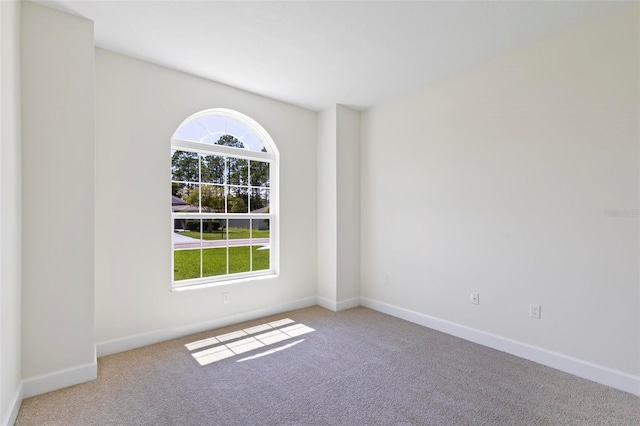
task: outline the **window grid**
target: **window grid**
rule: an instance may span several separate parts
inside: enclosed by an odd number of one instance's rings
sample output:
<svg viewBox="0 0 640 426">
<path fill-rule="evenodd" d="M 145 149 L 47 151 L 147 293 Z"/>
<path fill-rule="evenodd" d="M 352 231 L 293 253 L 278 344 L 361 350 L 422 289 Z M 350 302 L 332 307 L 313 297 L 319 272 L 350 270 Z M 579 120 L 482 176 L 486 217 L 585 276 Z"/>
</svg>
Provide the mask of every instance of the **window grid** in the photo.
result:
<svg viewBox="0 0 640 426">
<path fill-rule="evenodd" d="M 204 147 L 199 143 L 172 138 L 172 196 L 179 187 L 180 198 L 190 200 L 197 194 L 197 208 L 189 203 L 184 211 L 172 209 L 172 233 L 177 234 L 177 220 L 184 224 L 184 230 L 188 234 L 189 227 L 196 228 L 190 220 L 197 219 L 197 231 L 189 233 L 200 236 L 198 246 L 178 249 L 174 243 L 172 258 L 174 266 L 173 289 L 180 289 L 188 286 L 213 285 L 238 280 L 277 275 L 277 231 L 277 223 L 274 205 L 276 185 L 277 155 L 264 148 L 260 151 L 249 151 L 241 140 L 226 132 L 229 118 L 225 122 L 225 133 L 218 139 L 225 144 L 208 144 Z M 178 278 L 176 274 L 176 252 L 188 250 L 198 250 L 199 265 L 197 277 Z M 195 166 L 196 176 L 183 176 L 179 179 L 175 177 L 173 159 L 176 152 L 183 152 L 186 164 Z M 224 274 L 217 274 L 214 267 L 208 264 L 211 253 L 224 248 Z M 204 234 L 220 228 L 221 224 L 225 224 L 219 240 L 225 240 L 221 245 L 211 244 Z M 243 230 L 238 236 L 231 236 L 231 229 L 239 224 Z M 266 264 L 258 264 L 259 259 L 264 262 L 265 254 L 256 257 L 260 250 L 267 250 Z M 263 145 L 275 151 L 269 138 Z M 222 172 L 215 167 L 218 161 L 222 161 Z M 247 131 L 241 138 L 248 135 L 255 136 L 256 132 Z M 204 168 L 205 162 L 209 168 L 205 177 Z M 215 198 L 222 199 L 222 205 L 215 202 Z M 210 239 L 215 242 L 215 235 Z M 206 137 L 212 136 L 211 131 Z"/>
</svg>

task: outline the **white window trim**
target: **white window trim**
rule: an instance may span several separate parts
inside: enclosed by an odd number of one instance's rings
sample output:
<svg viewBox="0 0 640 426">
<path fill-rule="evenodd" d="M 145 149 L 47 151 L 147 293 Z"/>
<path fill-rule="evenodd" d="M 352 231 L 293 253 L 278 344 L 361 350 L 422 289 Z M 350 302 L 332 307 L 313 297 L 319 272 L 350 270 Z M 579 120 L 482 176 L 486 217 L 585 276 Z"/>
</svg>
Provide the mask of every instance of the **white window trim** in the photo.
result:
<svg viewBox="0 0 640 426">
<path fill-rule="evenodd" d="M 171 213 L 171 256 L 170 273 L 171 291 L 180 291 L 232 284 L 249 281 L 276 278 L 279 274 L 279 216 L 279 152 L 272 138 L 261 125 L 251 118 L 237 111 L 221 108 L 213 108 L 196 113 L 186 119 L 178 126 L 171 139 L 171 149 L 185 150 L 205 154 L 223 155 L 241 159 L 265 161 L 269 163 L 270 194 L 269 213 Z M 270 268 L 266 270 L 254 271 L 174 281 L 174 248 L 173 237 L 175 220 L 180 218 L 201 219 L 213 218 L 226 219 L 269 219 L 270 237 Z M 181 128 L 192 121 L 204 116 L 212 115 L 232 119 L 243 124 L 259 137 L 268 151 L 265 152 L 183 140 L 176 137 Z"/>
</svg>

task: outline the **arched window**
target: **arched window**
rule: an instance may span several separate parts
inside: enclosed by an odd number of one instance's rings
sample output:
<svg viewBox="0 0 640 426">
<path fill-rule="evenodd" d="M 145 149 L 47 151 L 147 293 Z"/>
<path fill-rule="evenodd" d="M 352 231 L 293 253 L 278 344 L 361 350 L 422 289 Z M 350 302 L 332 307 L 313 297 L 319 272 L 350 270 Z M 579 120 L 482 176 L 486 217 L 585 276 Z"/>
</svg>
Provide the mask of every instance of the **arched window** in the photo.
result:
<svg viewBox="0 0 640 426">
<path fill-rule="evenodd" d="M 172 288 L 176 290 L 194 286 L 209 285 L 278 275 L 278 151 L 271 137 L 257 122 L 238 112 L 226 109 L 210 109 L 193 115 L 185 120 L 175 132 L 171 140 L 172 255 L 173 271 Z"/>
</svg>

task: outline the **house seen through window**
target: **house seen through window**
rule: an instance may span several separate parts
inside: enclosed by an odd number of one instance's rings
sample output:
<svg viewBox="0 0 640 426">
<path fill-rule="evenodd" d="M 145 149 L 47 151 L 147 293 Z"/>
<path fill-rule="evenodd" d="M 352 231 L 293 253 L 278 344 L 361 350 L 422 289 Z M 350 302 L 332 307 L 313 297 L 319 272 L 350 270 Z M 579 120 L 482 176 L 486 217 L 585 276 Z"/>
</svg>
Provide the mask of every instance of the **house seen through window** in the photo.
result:
<svg viewBox="0 0 640 426">
<path fill-rule="evenodd" d="M 173 288 L 178 289 L 196 285 L 213 284 L 276 275 L 278 268 L 278 239 L 277 190 L 278 152 L 271 138 L 260 125 L 245 115 L 226 109 L 211 109 L 192 115 L 180 125 L 172 137 L 171 170 Z"/>
</svg>

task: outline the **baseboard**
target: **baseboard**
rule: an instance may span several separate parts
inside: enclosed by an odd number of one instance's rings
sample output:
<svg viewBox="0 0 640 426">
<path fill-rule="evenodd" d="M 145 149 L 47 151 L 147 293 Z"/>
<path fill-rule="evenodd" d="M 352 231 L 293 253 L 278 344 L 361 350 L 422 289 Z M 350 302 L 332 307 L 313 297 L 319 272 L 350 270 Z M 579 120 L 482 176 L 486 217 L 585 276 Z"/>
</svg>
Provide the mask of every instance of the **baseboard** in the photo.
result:
<svg viewBox="0 0 640 426">
<path fill-rule="evenodd" d="M 19 387 L 10 404 L 9 408 L 10 408 L 2 423 L 2 426 L 12 426 L 16 421 L 23 397 L 23 387 L 22 382 Z"/>
<path fill-rule="evenodd" d="M 337 302 L 331 300 L 323 297 L 317 296 L 317 304 L 322 307 L 331 311 L 336 312 L 360 306 L 360 298 L 358 297 L 344 300 Z"/>
<path fill-rule="evenodd" d="M 615 388 L 632 394 L 640 396 L 640 377 L 582 360 L 506 338 L 420 313 L 368 298 L 360 297 L 360 304 L 371 309 L 387 314 L 448 334 L 485 346 L 511 354 L 567 373 Z"/>
<path fill-rule="evenodd" d="M 218 328 L 271 315 L 275 315 L 289 311 L 313 306 L 317 304 L 317 298 L 315 296 L 307 298 L 301 299 L 274 306 L 243 313 L 228 316 L 212 320 L 183 326 L 164 329 L 129 336 L 97 343 L 96 346 L 97 356 L 100 357 L 117 353 L 177 338 Z"/>
<path fill-rule="evenodd" d="M 63 388 L 97 379 L 97 361 L 86 364 L 33 377 L 23 380 L 23 398 L 27 398 Z"/>
<path fill-rule="evenodd" d="M 337 311 L 337 304 L 336 302 L 326 298 L 319 296 L 317 296 L 317 305 L 318 305 L 324 308 L 332 311 L 335 312 Z"/>
<path fill-rule="evenodd" d="M 353 298 L 347 299 L 337 302 L 337 311 L 341 311 L 357 307 L 361 305 L 360 301 L 360 297 L 357 297 Z"/>
</svg>

